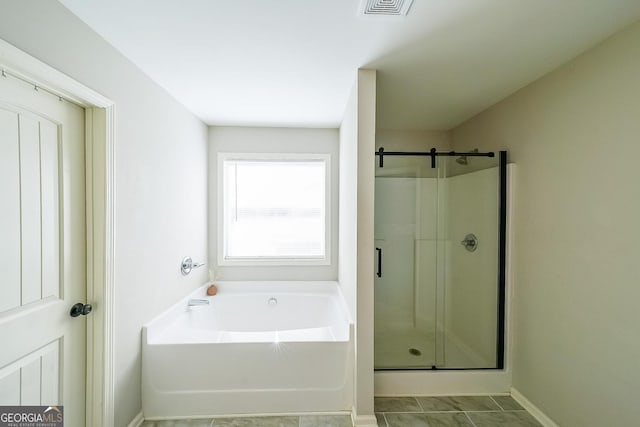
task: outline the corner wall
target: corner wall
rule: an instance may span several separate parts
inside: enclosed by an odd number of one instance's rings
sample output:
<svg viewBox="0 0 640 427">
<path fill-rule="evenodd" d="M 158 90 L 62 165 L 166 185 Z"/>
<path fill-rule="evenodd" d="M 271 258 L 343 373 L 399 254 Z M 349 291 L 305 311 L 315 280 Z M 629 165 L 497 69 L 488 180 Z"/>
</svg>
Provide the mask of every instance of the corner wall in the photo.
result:
<svg viewBox="0 0 640 427">
<path fill-rule="evenodd" d="M 374 231 L 373 226 L 374 194 L 374 171 L 376 84 L 376 70 L 358 70 L 355 84 L 345 110 L 344 119 L 340 129 L 340 207 L 339 280 L 348 303 L 355 325 L 355 368 L 354 425 L 361 426 L 376 426 L 374 413 L 373 400 L 373 272 Z"/>
<path fill-rule="evenodd" d="M 45 0 L 25 0 L 0 2 L 0 37 L 8 42 L 114 101 L 116 105 L 116 160 L 116 235 L 114 331 L 115 383 L 115 427 L 124 427 L 141 411 L 141 373 L 140 330 L 143 325 L 176 301 L 204 282 L 206 275 L 204 269 L 187 277 L 181 276 L 179 267 L 182 257 L 189 255 L 197 261 L 206 259 L 207 246 L 206 197 L 206 126 L 58 2 Z"/>
<path fill-rule="evenodd" d="M 514 331 L 513 387 L 558 424 L 564 426 L 636 425 L 640 417 L 637 395 L 640 384 L 638 326 L 640 322 L 638 303 L 640 299 L 638 250 L 640 207 L 639 137 L 640 131 L 640 24 L 635 24 L 453 130 L 453 143 L 456 151 L 478 147 L 482 150 L 508 149 L 510 160 L 518 164 L 517 195 L 514 219 Z"/>
<path fill-rule="evenodd" d="M 355 323 L 357 291 L 357 202 L 358 182 L 357 178 L 358 166 L 358 136 L 357 125 L 358 115 L 357 92 L 357 78 L 345 109 L 344 117 L 339 130 L 339 246 L 338 279 L 350 311 L 351 318 Z"/>
</svg>

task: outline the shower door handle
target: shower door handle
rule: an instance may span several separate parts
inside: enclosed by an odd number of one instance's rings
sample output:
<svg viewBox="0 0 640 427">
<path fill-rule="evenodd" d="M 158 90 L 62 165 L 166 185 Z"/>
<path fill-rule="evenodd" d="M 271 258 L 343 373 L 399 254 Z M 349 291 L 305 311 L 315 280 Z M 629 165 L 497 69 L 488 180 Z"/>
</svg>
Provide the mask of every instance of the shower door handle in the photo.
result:
<svg viewBox="0 0 640 427">
<path fill-rule="evenodd" d="M 376 273 L 377 277 L 382 277 L 382 249 L 376 247 L 377 255 L 377 271 Z"/>
</svg>

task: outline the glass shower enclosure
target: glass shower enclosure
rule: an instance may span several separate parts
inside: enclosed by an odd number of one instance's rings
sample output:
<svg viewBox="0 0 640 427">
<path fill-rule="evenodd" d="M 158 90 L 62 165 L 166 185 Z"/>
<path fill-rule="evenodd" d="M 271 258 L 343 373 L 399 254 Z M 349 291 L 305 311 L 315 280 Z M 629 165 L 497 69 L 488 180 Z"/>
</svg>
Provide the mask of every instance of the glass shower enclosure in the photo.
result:
<svg viewBox="0 0 640 427">
<path fill-rule="evenodd" d="M 438 369 L 502 369 L 504 364 L 506 185 L 506 152 L 492 153 L 438 153 L 434 150 L 422 153 L 385 153 L 382 148 L 376 154 L 375 203 L 375 284 L 374 364 L 376 370 Z"/>
</svg>

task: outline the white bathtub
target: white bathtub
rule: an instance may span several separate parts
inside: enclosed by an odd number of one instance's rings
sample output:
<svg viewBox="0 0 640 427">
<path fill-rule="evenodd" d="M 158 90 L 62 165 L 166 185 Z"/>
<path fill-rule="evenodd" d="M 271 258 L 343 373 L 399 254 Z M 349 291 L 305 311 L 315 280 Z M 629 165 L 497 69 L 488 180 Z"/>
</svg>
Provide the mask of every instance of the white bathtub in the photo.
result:
<svg viewBox="0 0 640 427">
<path fill-rule="evenodd" d="M 206 286 L 201 287 L 145 326 L 142 332 L 142 400 L 145 419 L 153 419 L 244 414 L 351 411 L 353 382 L 353 329 L 344 300 L 336 282 L 218 282 L 219 293 L 212 297 L 206 297 Z M 187 308 L 188 299 L 209 299 L 210 305 Z"/>
</svg>

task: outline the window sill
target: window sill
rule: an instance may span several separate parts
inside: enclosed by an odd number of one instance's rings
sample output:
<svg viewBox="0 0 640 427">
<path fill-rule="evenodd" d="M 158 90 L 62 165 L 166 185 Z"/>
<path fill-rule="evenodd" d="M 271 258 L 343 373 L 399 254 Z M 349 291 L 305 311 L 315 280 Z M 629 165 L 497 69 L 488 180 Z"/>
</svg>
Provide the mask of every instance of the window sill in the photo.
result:
<svg viewBox="0 0 640 427">
<path fill-rule="evenodd" d="M 250 258 L 242 259 L 238 258 L 230 259 L 223 259 L 218 259 L 218 265 L 226 267 L 233 266 L 243 267 L 274 266 L 327 266 L 331 265 L 330 259 L 291 259 L 281 258 L 277 259 L 273 258 L 269 259 L 263 258 Z"/>
</svg>

